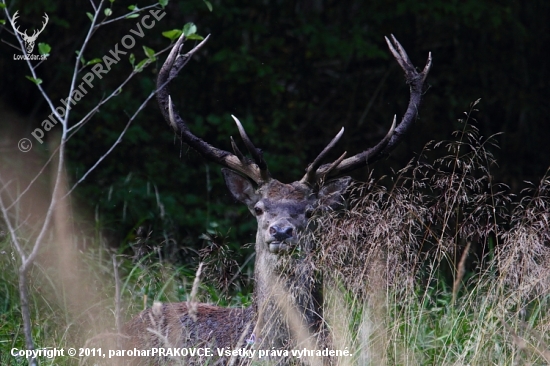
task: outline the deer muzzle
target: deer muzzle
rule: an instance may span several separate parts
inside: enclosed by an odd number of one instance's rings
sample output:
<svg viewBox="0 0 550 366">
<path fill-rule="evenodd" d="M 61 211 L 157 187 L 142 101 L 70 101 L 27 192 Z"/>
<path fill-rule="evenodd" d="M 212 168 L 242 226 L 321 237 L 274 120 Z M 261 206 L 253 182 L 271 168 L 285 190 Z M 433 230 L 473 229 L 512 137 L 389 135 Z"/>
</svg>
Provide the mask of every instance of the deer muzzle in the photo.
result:
<svg viewBox="0 0 550 366">
<path fill-rule="evenodd" d="M 295 227 L 286 220 L 282 220 L 272 224 L 269 228 L 270 239 L 268 242 L 270 252 L 275 253 L 287 252 L 291 250 L 294 245 L 296 241 L 295 232 Z"/>
</svg>

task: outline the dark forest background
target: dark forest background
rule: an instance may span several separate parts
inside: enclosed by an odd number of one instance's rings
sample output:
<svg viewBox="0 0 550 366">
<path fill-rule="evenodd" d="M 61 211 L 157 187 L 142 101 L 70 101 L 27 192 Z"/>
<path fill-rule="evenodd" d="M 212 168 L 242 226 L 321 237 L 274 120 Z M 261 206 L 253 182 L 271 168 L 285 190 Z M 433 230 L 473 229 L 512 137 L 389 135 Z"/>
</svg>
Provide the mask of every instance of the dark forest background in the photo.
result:
<svg viewBox="0 0 550 366">
<path fill-rule="evenodd" d="M 538 182 L 550 164 L 550 71 L 550 1 L 419 1 L 415 0 L 395 1 L 211 1 L 212 12 L 203 0 L 169 1 L 165 16 L 135 47 L 136 58 L 143 59 L 142 44 L 158 52 L 171 42 L 160 33 L 194 22 L 201 36 L 212 35 L 200 54 L 187 65 L 170 89 L 174 102 L 194 133 L 219 148 L 230 149 L 230 137 L 238 134 L 230 115 L 239 117 L 255 144 L 263 149 L 272 175 L 285 183 L 300 179 L 306 167 L 343 125 L 346 131 L 333 157 L 345 151 L 353 155 L 375 144 L 386 134 L 394 114 L 401 118 L 410 96 L 402 72 L 388 50 L 383 37 L 394 33 L 417 67 L 423 68 L 429 51 L 433 54 L 433 65 L 418 121 L 405 141 L 387 159 L 352 175 L 359 180 L 387 175 L 386 182 L 430 141 L 448 140 L 473 101 L 482 98 L 472 122 L 487 137 L 496 134 L 499 147 L 491 148 L 499 164 L 492 168 L 495 181 L 504 183 L 519 194 L 526 181 Z M 246 254 L 240 247 L 254 240 L 255 222 L 243 206 L 233 201 L 224 185 L 219 168 L 204 161 L 199 155 L 177 140 L 161 116 L 155 101 L 151 101 L 133 124 L 115 150 L 77 189 L 73 200 L 88 221 L 92 219 L 115 247 L 138 243 L 160 248 L 163 256 L 184 260 L 197 257 L 197 251 L 209 243 L 204 233 L 217 243 L 228 243 L 237 256 Z M 52 45 L 51 56 L 37 70 L 54 102 L 66 97 L 74 59 L 88 29 L 89 1 L 22 0 L 8 4 L 12 12 L 19 9 L 24 26 L 39 25 L 45 11 L 51 19 L 38 40 Z M 24 77 L 29 74 L 23 61 L 13 61 L 14 50 L 5 42 L 0 44 L 0 164 L 15 164 L 18 140 L 27 136 L 51 113 L 34 84 Z M 118 97 L 105 106 L 69 142 L 68 172 L 73 183 L 112 145 L 134 111 L 155 87 L 156 72 L 166 57 L 162 56 L 129 84 Z M 75 122 L 131 72 L 131 64 L 123 59 L 100 81 L 94 80 L 94 89 L 73 110 Z M 105 55 L 135 24 L 137 19 L 128 19 L 99 29 L 84 56 L 87 60 Z M 31 156 L 42 163 L 52 153 L 47 144 L 34 146 Z M 113 15 L 123 14 L 134 2 L 117 0 L 113 4 Z M 0 39 L 15 43 L 12 35 L 2 29 Z M 149 4 L 141 0 L 136 3 L 140 8 Z M 47 177 L 35 184 L 48 185 Z M 197 41 L 188 41 L 187 50 Z M 37 172 L 29 169 L 29 177 Z"/>
</svg>

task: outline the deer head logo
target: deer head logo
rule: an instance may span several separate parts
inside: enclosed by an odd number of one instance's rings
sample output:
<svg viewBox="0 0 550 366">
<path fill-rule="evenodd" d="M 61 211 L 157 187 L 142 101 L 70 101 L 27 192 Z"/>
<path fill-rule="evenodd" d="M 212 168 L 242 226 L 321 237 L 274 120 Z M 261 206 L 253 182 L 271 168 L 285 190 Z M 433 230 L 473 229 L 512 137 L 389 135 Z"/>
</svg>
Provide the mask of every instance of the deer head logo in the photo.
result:
<svg viewBox="0 0 550 366">
<path fill-rule="evenodd" d="M 19 16 L 17 10 L 12 19 L 12 26 L 15 31 L 22 37 L 24 41 L 26 46 L 26 50 L 28 54 L 32 53 L 35 45 L 36 40 L 38 36 L 44 29 L 47 24 L 49 19 L 46 13 L 44 15 L 45 20 L 41 29 L 33 31 L 32 35 L 28 35 L 26 30 L 23 32 L 19 31 L 19 26 L 16 26 L 16 21 Z"/>
</svg>

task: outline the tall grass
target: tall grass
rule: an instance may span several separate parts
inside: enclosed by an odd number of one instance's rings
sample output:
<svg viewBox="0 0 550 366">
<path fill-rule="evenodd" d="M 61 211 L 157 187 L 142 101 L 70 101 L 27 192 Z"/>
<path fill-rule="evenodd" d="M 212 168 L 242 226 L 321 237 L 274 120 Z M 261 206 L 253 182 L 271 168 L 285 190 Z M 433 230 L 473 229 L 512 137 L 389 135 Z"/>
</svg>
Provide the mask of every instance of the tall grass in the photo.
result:
<svg viewBox="0 0 550 366">
<path fill-rule="evenodd" d="M 324 268 L 325 288 L 331 301 L 326 301 L 329 323 L 335 339 L 345 339 L 355 352 L 355 360 L 340 360 L 344 364 L 403 365 L 542 365 L 550 363 L 550 179 L 546 175 L 539 184 L 523 192 L 522 197 L 515 201 L 507 188 L 492 181 L 490 169 L 495 162 L 487 148 L 493 141 L 481 138 L 476 128 L 463 121 L 463 129 L 457 133 L 454 141 L 428 145 L 423 154 L 401 170 L 389 188 L 372 182 L 356 185 L 351 193 L 350 206 L 347 210 L 319 217 L 315 225 L 317 229 L 312 235 L 318 242 L 318 267 Z M 442 157 L 434 159 L 432 164 L 427 163 L 433 155 Z M 343 297 L 347 301 L 333 301 Z"/>
</svg>

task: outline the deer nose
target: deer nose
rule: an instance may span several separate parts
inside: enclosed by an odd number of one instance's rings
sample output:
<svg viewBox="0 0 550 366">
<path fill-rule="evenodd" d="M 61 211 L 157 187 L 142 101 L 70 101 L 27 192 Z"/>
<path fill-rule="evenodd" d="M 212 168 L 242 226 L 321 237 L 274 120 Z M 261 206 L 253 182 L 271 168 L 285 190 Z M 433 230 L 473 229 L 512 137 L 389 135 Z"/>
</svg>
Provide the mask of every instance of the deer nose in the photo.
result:
<svg viewBox="0 0 550 366">
<path fill-rule="evenodd" d="M 269 232 L 275 239 L 279 241 L 283 241 L 292 237 L 293 235 L 293 227 L 289 225 L 274 225 L 269 228 Z"/>
</svg>

